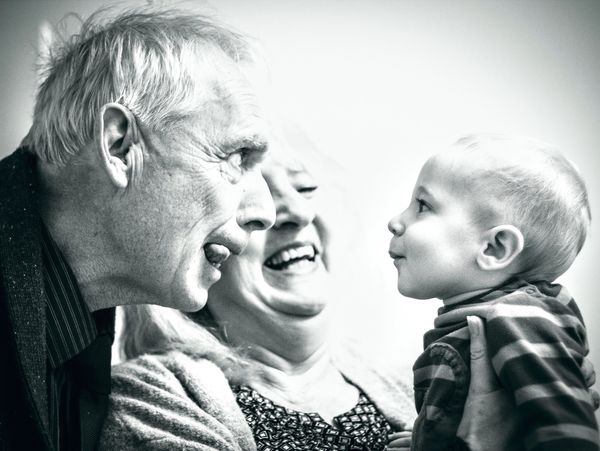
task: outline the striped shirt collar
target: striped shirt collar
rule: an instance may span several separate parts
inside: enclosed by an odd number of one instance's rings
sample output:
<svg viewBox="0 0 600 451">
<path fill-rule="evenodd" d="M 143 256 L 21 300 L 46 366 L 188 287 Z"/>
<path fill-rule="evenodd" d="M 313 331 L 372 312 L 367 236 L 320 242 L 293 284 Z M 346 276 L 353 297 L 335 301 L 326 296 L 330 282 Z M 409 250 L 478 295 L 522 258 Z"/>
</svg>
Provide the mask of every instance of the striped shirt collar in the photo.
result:
<svg viewBox="0 0 600 451">
<path fill-rule="evenodd" d="M 83 299 L 74 274 L 44 224 L 42 224 L 42 250 L 44 286 L 46 298 L 46 322 L 47 326 L 46 335 L 49 361 L 52 368 L 56 368 L 80 353 L 93 342 L 98 334 L 96 323 Z"/>
</svg>

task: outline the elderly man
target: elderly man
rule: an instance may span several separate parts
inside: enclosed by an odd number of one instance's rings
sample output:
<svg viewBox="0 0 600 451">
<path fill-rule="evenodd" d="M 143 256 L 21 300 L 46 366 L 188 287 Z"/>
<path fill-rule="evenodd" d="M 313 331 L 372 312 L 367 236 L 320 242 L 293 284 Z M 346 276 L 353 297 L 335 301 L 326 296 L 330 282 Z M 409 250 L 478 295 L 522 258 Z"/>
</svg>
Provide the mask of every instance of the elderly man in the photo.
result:
<svg viewBox="0 0 600 451">
<path fill-rule="evenodd" d="M 221 262 L 245 248 L 250 232 L 271 226 L 274 218 L 272 201 L 258 166 L 267 148 L 264 117 L 245 69 L 253 63 L 249 46 L 242 37 L 202 17 L 165 11 L 128 13 L 103 24 L 97 14 L 84 23 L 81 32 L 53 53 L 37 96 L 32 128 L 23 146 L 0 163 L 0 400 L 0 449 L 93 449 L 104 417 L 110 385 L 110 357 L 115 305 L 150 303 L 191 311 L 204 307 L 208 288 L 219 279 Z"/>
</svg>

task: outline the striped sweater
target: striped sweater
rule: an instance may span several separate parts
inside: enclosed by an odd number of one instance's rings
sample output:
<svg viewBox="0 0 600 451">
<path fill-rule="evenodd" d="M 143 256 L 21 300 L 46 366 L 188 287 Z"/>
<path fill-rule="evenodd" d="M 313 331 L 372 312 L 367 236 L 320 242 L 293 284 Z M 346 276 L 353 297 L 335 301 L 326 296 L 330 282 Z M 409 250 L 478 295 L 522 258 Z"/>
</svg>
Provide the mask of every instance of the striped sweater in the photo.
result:
<svg viewBox="0 0 600 451">
<path fill-rule="evenodd" d="M 435 328 L 424 335 L 425 350 L 413 366 L 416 408 L 419 413 L 413 432 L 412 451 L 425 451 L 467 449 L 456 436 L 469 386 L 469 334 L 466 319 L 467 314 L 485 318 L 488 349 L 492 364 L 502 386 L 512 393 L 517 411 L 517 436 L 521 439 L 520 449 L 532 451 L 599 450 L 598 427 L 595 417 L 592 398 L 580 369 L 588 348 L 584 323 L 576 303 L 562 286 L 545 282 L 531 283 L 516 281 L 476 298 L 452 306 L 442 307 L 434 323 Z"/>
</svg>

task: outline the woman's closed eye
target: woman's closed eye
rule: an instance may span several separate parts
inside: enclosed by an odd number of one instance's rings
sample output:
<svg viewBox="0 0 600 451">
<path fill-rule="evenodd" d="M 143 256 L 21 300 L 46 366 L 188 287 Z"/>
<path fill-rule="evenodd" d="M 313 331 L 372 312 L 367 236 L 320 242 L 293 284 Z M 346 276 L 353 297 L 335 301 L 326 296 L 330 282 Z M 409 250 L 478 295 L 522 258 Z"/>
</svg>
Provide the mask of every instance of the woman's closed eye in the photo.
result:
<svg viewBox="0 0 600 451">
<path fill-rule="evenodd" d="M 294 172 L 291 178 L 293 186 L 297 192 L 306 198 L 312 198 L 318 190 L 319 186 L 317 182 L 309 172 L 303 168 L 302 170 Z"/>
<path fill-rule="evenodd" d="M 315 193 L 317 191 L 318 187 L 317 185 L 311 185 L 303 185 L 297 188 L 296 187 L 297 192 L 308 198 L 312 197 Z"/>
</svg>

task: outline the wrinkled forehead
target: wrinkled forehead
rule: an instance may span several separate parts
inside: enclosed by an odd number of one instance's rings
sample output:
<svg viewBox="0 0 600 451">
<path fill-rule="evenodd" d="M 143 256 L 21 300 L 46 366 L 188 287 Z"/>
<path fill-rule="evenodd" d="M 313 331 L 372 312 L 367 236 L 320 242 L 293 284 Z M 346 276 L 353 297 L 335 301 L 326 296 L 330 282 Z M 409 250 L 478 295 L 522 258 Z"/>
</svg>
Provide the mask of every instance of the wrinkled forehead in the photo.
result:
<svg viewBox="0 0 600 451">
<path fill-rule="evenodd" d="M 265 121 L 264 106 L 258 93 L 254 86 L 246 76 L 241 67 L 230 60 L 221 58 L 219 62 L 204 72 L 195 80 L 196 86 L 195 90 L 198 113 L 218 125 L 226 125 L 233 122 L 239 125 L 249 125 Z"/>
<path fill-rule="evenodd" d="M 219 80 L 214 78 L 207 81 L 202 92 L 197 94 L 190 109 L 191 114 L 185 116 L 179 121 L 168 124 L 161 131 L 160 135 L 161 139 L 170 139 L 191 151 L 201 150 L 211 155 L 223 155 L 243 148 L 268 150 L 270 143 L 270 129 L 260 106 L 256 100 L 255 94 L 238 80 Z M 167 146 L 167 150 L 172 146 Z"/>
</svg>

